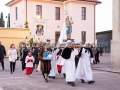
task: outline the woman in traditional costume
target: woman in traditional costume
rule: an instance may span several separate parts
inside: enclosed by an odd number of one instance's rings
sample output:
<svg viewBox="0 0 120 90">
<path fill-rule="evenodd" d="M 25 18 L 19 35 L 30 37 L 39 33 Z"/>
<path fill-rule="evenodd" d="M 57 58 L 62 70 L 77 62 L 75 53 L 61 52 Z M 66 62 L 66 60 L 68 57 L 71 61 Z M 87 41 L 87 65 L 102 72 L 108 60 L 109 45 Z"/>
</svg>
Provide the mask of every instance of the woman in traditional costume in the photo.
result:
<svg viewBox="0 0 120 90">
<path fill-rule="evenodd" d="M 51 67 L 51 60 L 45 60 L 45 59 L 48 55 L 48 50 L 50 53 L 51 50 L 47 48 L 46 44 L 44 44 L 40 52 L 39 56 L 39 60 L 41 60 L 41 70 L 46 83 L 48 83 L 48 74 L 50 73 Z"/>
</svg>

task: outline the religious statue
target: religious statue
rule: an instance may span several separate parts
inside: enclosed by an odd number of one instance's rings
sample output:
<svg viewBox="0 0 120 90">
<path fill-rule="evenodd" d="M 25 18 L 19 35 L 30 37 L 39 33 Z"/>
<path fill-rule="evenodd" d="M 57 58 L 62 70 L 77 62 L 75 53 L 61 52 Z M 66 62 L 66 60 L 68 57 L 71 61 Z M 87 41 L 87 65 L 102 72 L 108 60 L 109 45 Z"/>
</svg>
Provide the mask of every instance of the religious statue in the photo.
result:
<svg viewBox="0 0 120 90">
<path fill-rule="evenodd" d="M 64 41 L 64 40 L 72 38 L 71 37 L 72 28 L 73 20 L 72 22 L 72 18 L 71 16 L 69 21 L 69 17 L 66 9 L 66 1 L 63 3 L 64 7 L 64 20 L 62 28 L 59 39 L 56 45 L 56 47 L 60 47 L 60 43 L 61 45 Z"/>
<path fill-rule="evenodd" d="M 66 1 L 63 3 L 64 7 L 64 17 L 66 28 L 67 28 L 66 33 L 67 39 L 71 39 L 72 27 L 73 21 L 71 16 L 70 19 L 66 10 Z"/>
<path fill-rule="evenodd" d="M 67 16 L 65 23 L 66 21 L 67 32 L 66 30 L 67 38 L 67 39 L 71 39 L 72 27 L 73 21 L 71 16 L 69 20 L 69 16 Z"/>
</svg>

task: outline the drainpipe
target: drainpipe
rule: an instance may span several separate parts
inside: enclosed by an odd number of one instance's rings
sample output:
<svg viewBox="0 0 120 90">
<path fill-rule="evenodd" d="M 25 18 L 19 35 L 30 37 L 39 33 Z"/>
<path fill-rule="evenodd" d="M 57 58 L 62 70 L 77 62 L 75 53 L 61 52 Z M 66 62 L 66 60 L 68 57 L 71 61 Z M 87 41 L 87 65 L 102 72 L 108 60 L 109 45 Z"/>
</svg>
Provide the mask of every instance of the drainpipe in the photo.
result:
<svg viewBox="0 0 120 90">
<path fill-rule="evenodd" d="M 94 46 L 96 43 L 95 44 L 96 37 L 96 8 L 97 2 L 94 6 Z"/>
<path fill-rule="evenodd" d="M 27 0 L 26 1 L 26 23 L 27 21 Z"/>
</svg>

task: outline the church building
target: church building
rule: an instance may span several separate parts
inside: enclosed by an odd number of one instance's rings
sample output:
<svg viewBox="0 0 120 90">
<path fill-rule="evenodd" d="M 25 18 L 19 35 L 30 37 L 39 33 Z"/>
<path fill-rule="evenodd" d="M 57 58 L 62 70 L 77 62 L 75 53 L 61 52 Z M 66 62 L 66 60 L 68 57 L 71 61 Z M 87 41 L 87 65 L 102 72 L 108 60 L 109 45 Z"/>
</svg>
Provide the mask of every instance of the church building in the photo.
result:
<svg viewBox="0 0 120 90">
<path fill-rule="evenodd" d="M 34 37 L 45 36 L 41 38 L 49 39 L 53 40 L 51 41 L 57 43 L 59 37 L 61 32 L 64 20 L 64 8 L 65 6 L 70 20 L 71 17 L 73 21 L 72 28 L 71 39 L 74 39 L 75 42 L 80 42 L 84 43 L 87 41 L 89 41 L 91 43 L 95 43 L 96 39 L 95 21 L 96 5 L 100 4 L 101 2 L 97 0 L 12 0 L 5 5 L 9 7 L 10 7 L 10 28 L 29 28 L 29 29 L 31 33 L 31 37 L 36 38 Z M 64 1 L 66 1 L 66 5 L 64 5 Z M 40 39 L 39 37 L 38 39 Z"/>
</svg>

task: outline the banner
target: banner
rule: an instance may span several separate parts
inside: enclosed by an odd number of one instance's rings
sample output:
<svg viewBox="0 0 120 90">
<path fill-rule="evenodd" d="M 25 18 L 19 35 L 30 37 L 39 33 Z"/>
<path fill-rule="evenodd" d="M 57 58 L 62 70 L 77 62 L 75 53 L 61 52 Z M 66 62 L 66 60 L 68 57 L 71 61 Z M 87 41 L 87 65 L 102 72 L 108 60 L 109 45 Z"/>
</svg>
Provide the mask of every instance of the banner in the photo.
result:
<svg viewBox="0 0 120 90">
<path fill-rule="evenodd" d="M 35 21 L 34 26 L 34 41 L 40 42 L 45 40 L 46 30 L 46 21 L 42 20 L 38 20 L 40 21 Z"/>
</svg>

